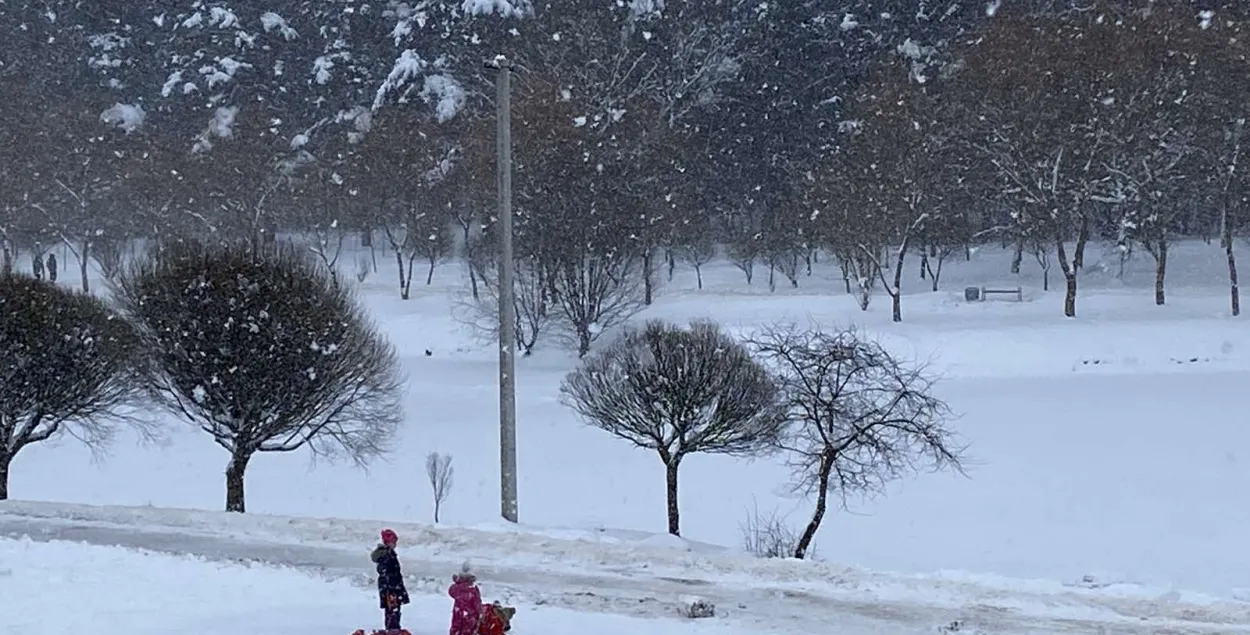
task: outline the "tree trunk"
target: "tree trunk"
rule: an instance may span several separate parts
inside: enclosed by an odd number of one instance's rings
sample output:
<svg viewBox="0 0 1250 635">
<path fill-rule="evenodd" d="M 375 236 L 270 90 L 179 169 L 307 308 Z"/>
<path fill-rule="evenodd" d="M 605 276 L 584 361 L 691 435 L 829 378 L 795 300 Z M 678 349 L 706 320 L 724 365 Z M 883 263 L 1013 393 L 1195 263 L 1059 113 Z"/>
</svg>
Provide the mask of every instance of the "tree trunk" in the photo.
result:
<svg viewBox="0 0 1250 635">
<path fill-rule="evenodd" d="M 1233 142 L 1232 155 L 1223 187 L 1223 193 L 1220 230 L 1222 246 L 1225 250 L 1229 275 L 1230 291 L 1231 313 L 1234 317 L 1239 315 L 1240 311 L 1238 276 L 1233 241 L 1233 209 L 1230 203 L 1230 191 L 1233 181 L 1238 175 L 1238 165 L 1241 148 L 1241 137 L 1243 132 L 1245 120 L 1240 118 L 1235 124 L 1232 138 Z"/>
<path fill-rule="evenodd" d="M 584 357 L 589 353 L 591 345 L 591 335 L 589 325 L 578 324 L 576 329 L 578 340 L 578 355 L 579 359 Z"/>
<path fill-rule="evenodd" d="M 932 283 L 931 288 L 932 292 L 937 292 L 939 289 L 939 283 L 945 259 L 948 255 L 945 253 L 940 253 L 937 257 L 937 268 L 935 269 L 930 268 L 930 276 Z"/>
<path fill-rule="evenodd" d="M 670 457 L 665 460 L 666 482 L 666 500 L 668 531 L 670 535 L 680 536 L 680 518 L 678 494 L 678 470 L 681 457 Z"/>
<path fill-rule="evenodd" d="M 474 301 L 480 301 L 480 293 L 475 268 L 472 263 L 472 258 L 467 259 L 467 267 L 469 275 L 469 279 L 471 288 L 471 294 Z"/>
<path fill-rule="evenodd" d="M 406 272 L 404 269 L 404 263 L 401 261 L 400 265 L 401 269 L 401 276 L 403 280 L 403 284 L 401 290 L 401 299 L 408 300 L 410 296 L 411 285 L 413 281 L 414 273 L 414 267 L 416 254 L 414 253 L 408 257 L 407 261 Z"/>
<path fill-rule="evenodd" d="M 0 501 L 8 500 L 8 486 L 11 462 L 13 455 L 0 448 Z"/>
<path fill-rule="evenodd" d="M 1238 275 L 1233 243 L 1230 237 L 1225 240 L 1225 248 L 1229 275 L 1230 287 L 1231 313 L 1233 317 L 1238 316 L 1240 312 L 1239 293 Z"/>
<path fill-rule="evenodd" d="M 408 299 L 408 286 L 405 279 L 405 271 L 402 253 L 397 248 L 395 255 L 397 264 L 399 279 L 400 297 L 405 300 Z"/>
<path fill-rule="evenodd" d="M 90 240 L 84 239 L 81 245 L 81 255 L 79 263 L 82 289 L 84 293 L 90 293 L 90 285 L 88 275 L 90 252 Z"/>
<path fill-rule="evenodd" d="M 803 532 L 796 546 L 794 555 L 795 559 L 804 559 L 808 552 L 827 510 L 828 495 L 830 476 L 834 463 L 834 456 L 823 456 L 819 466 L 816 503 L 813 515 Z"/>
<path fill-rule="evenodd" d="M 1155 303 L 1159 306 L 1165 305 L 1165 278 L 1168 256 L 1168 242 L 1166 238 L 1158 239 L 1156 251 Z"/>
<path fill-rule="evenodd" d="M 1076 303 L 1078 284 L 1075 272 L 1070 273 L 1065 273 L 1065 284 L 1066 282 L 1064 305 L 1064 316 L 1071 318 L 1076 317 Z"/>
<path fill-rule="evenodd" d="M 893 275 L 892 286 L 889 292 L 892 302 L 892 321 L 898 323 L 902 321 L 901 308 L 901 280 L 905 257 L 909 247 L 909 239 L 905 237 L 897 253 L 897 260 Z"/>
<path fill-rule="evenodd" d="M 236 452 L 232 457 L 225 470 L 226 484 L 226 512 L 245 513 L 245 501 L 244 479 L 246 468 L 251 457 L 250 453 Z"/>
<path fill-rule="evenodd" d="M 645 306 L 651 306 L 653 302 L 654 292 L 654 250 L 650 248 L 646 248 L 642 256 L 643 262 L 644 296 L 643 301 Z"/>
<path fill-rule="evenodd" d="M 1059 237 L 1056 241 L 1057 258 L 1066 282 L 1066 287 L 1064 303 L 1064 316 L 1071 318 L 1076 316 L 1076 307 L 1078 274 L 1075 265 L 1068 260 L 1066 248 L 1063 239 Z M 1078 238 L 1076 253 L 1073 260 L 1083 252 L 1084 243 Z"/>
<path fill-rule="evenodd" d="M 1024 242 L 1023 239 L 1018 239 L 1015 244 L 1010 269 L 1010 273 L 1019 275 L 1023 257 Z"/>
<path fill-rule="evenodd" d="M 427 274 L 426 286 L 430 286 L 432 283 L 432 277 L 435 270 L 436 264 L 436 260 L 432 258 L 429 261 L 429 266 Z"/>
<path fill-rule="evenodd" d="M 701 272 L 701 265 L 695 263 L 694 268 L 696 272 L 697 284 L 697 288 L 702 291 L 703 288 L 703 280 Z"/>
</svg>

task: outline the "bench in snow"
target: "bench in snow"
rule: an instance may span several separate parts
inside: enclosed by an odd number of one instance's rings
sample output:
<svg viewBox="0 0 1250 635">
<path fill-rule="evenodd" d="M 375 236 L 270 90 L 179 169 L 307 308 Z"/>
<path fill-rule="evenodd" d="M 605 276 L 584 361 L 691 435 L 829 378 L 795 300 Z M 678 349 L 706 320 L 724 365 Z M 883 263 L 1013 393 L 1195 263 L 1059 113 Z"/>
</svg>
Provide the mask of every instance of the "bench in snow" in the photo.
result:
<svg viewBox="0 0 1250 635">
<path fill-rule="evenodd" d="M 1013 289 L 999 288 L 983 287 L 970 287 L 965 290 L 965 299 L 968 301 L 985 301 L 989 295 L 1002 295 L 1013 296 L 1018 303 L 1023 301 L 1022 287 L 1017 287 Z"/>
</svg>

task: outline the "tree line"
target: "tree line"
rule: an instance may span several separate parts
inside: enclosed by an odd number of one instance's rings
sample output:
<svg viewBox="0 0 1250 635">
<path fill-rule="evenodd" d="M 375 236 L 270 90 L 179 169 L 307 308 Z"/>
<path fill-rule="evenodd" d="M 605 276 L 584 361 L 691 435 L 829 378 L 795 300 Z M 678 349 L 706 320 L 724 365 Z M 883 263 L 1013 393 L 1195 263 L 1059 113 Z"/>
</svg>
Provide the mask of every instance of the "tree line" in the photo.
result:
<svg viewBox="0 0 1250 635">
<path fill-rule="evenodd" d="M 302 247 L 286 243 L 258 249 L 248 242 L 184 242 L 151 246 L 113 281 L 112 300 L 18 272 L 0 273 L 0 501 L 8 499 L 10 468 L 18 453 L 35 444 L 70 435 L 100 453 L 122 428 L 153 440 L 161 436 L 160 413 L 171 414 L 198 429 L 226 452 L 225 510 L 246 512 L 245 473 L 256 455 L 309 450 L 318 457 L 344 458 L 361 465 L 388 453 L 402 423 L 403 374 L 394 349 L 372 324 L 348 285 L 336 279 Z M 792 471 L 793 492 L 816 497 L 813 515 L 800 536 L 785 544 L 785 556 L 806 557 L 833 497 L 841 500 L 883 493 L 886 484 L 922 469 L 962 469 L 963 443 L 948 426 L 952 413 L 932 392 L 934 379 L 924 366 L 908 364 L 858 332 L 772 325 L 740 341 L 713 322 L 697 321 L 685 326 L 655 320 L 623 330 L 610 344 L 590 353 L 559 387 L 563 403 L 587 423 L 659 456 L 665 468 L 667 530 L 680 535 L 679 470 L 686 458 L 699 453 L 754 457 L 780 453 Z M 426 466 L 434 496 L 434 522 L 453 482 L 450 456 L 430 454 Z"/>
<path fill-rule="evenodd" d="M 490 311 L 495 266 L 493 73 L 482 60 L 505 53 L 517 66 L 514 100 L 518 330 L 525 350 L 554 326 L 584 354 L 598 334 L 653 300 L 662 270 L 687 262 L 697 270 L 722 251 L 753 281 L 756 267 L 767 268 L 768 283 L 796 285 L 816 254 L 830 255 L 864 309 L 878 292 L 888 296 L 900 321 L 902 262 L 915 258 L 935 285 L 947 257 L 987 240 L 1015 246 L 1015 269 L 1027 255 L 1065 280 L 1064 315 L 1075 316 L 1078 282 L 1088 244 L 1109 241 L 1125 255 L 1142 248 L 1157 261 L 1156 303 L 1165 303 L 1168 246 L 1180 235 L 1217 239 L 1227 254 L 1233 313 L 1239 312 L 1234 243 L 1244 227 L 1241 146 L 1247 80 L 1231 70 L 1245 61 L 1245 8 L 1236 3 L 1164 1 L 1024 2 L 968 7 L 957 3 L 862 0 L 832 10 L 809 3 L 681 2 L 436 2 L 371 4 L 285 0 L 261 7 L 197 2 L 171 10 L 151 1 L 101 8 L 66 2 L 5 3 L 0 22 L 18 26 L 0 46 L 0 74 L 13 89 L 0 131 L 0 225 L 8 263 L 17 247 L 36 253 L 57 242 L 72 248 L 86 288 L 88 259 L 116 272 L 125 241 L 189 236 L 265 242 L 286 230 L 311 234 L 313 249 L 334 271 L 346 231 L 385 241 L 397 259 L 399 295 L 409 297 L 413 278 L 454 256 L 468 262 L 471 314 Z"/>
</svg>

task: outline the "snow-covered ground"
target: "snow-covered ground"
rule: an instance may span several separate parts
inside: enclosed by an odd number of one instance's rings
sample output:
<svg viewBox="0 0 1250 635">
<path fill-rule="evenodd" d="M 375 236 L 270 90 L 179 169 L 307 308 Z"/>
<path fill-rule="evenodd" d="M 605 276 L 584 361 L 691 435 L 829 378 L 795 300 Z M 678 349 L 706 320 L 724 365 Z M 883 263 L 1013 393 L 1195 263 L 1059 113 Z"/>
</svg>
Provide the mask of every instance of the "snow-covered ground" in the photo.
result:
<svg viewBox="0 0 1250 635">
<path fill-rule="evenodd" d="M 6 608 L 0 620 L 0 632 L 27 635 L 75 633 L 124 633 L 128 635 L 167 635 L 174 632 L 201 635 L 257 634 L 346 635 L 358 627 L 377 628 L 376 593 L 344 579 L 332 579 L 289 568 L 209 561 L 198 557 L 116 549 L 65 542 L 48 543 L 2 539 L 0 543 L 0 593 Z M 514 632 L 548 635 L 635 635 L 640 634 L 745 635 L 770 631 L 744 631 L 713 621 L 682 624 L 669 621 L 607 614 L 584 614 L 561 608 L 519 605 Z M 451 601 L 441 594 L 418 594 L 405 609 L 405 626 L 415 635 L 445 634 L 449 622 Z"/>
<path fill-rule="evenodd" d="M 100 462 L 71 444 L 23 450 L 14 463 L 10 493 L 17 499 L 153 507 L 117 509 L 18 503 L 0 504 L 0 532 L 202 553 L 209 558 L 230 558 L 232 545 L 260 541 L 244 556 L 351 573 L 382 523 L 402 528 L 416 575 L 441 580 L 463 556 L 482 562 L 488 594 L 493 583 L 516 600 L 633 615 L 670 615 L 682 592 L 707 595 L 725 610 L 724 620 L 754 629 L 836 623 L 877 632 L 926 632 L 957 619 L 986 632 L 1245 632 L 1249 627 L 1250 560 L 1242 539 L 1250 511 L 1239 502 L 1250 481 L 1239 455 L 1250 440 L 1240 390 L 1250 383 L 1250 328 L 1229 316 L 1221 252 L 1213 246 L 1186 243 L 1173 250 L 1167 306 L 1154 307 L 1152 262 L 1140 255 L 1120 279 L 1093 254 L 1083 275 L 1078 320 L 1060 317 L 1062 278 L 1052 271 L 1052 292 L 1043 293 L 1035 263 L 1017 277 L 1008 273 L 1008 255 L 992 249 L 946 263 L 941 291 L 933 293 L 909 271 L 904 277 L 904 324 L 890 324 L 886 297 L 862 314 L 843 292 L 835 269 L 823 263 L 794 290 L 783 281 L 769 294 L 762 269 L 750 288 L 733 266 L 705 267 L 703 291 L 684 268 L 641 317 L 710 317 L 741 331 L 775 320 L 860 325 L 901 352 L 927 359 L 944 375 L 939 394 L 961 415 L 954 427 L 971 442 L 969 478 L 928 474 L 899 484 L 886 496 L 829 516 L 816 544 L 824 564 L 757 560 L 735 553 L 747 510 L 778 511 L 800 524 L 811 504 L 784 495 L 787 474 L 777 463 L 694 456 L 682 467 L 683 534 L 691 543 L 654 537 L 664 529 L 663 474 L 658 458 L 581 425 L 557 401 L 556 387 L 575 362 L 563 351 L 543 350 L 518 365 L 521 529 L 499 528 L 495 356 L 451 316 L 464 284 L 456 267 L 445 266 L 406 303 L 395 296 L 391 258 L 379 258 L 383 270 L 365 283 L 363 297 L 400 351 L 409 372 L 408 425 L 398 453 L 366 473 L 293 455 L 261 456 L 248 470 L 248 518 L 158 508 L 221 509 L 225 455 L 200 432 L 175 427 L 166 445 L 146 448 L 123 440 Z M 430 503 L 422 462 L 430 450 L 454 454 L 457 482 L 442 515 L 448 528 L 429 529 Z M 962 302 L 963 286 L 1023 285 L 1027 301 Z M 264 518 L 258 514 L 339 519 Z"/>
<path fill-rule="evenodd" d="M 821 563 L 755 559 L 673 539 L 606 532 L 441 528 L 395 523 L 410 592 L 438 595 L 446 588 L 448 574 L 467 558 L 475 565 L 485 596 L 521 607 L 561 608 L 585 615 L 584 629 L 594 629 L 601 616 L 679 620 L 696 633 L 700 622 L 682 619 L 678 613 L 691 598 L 702 598 L 719 607 L 715 623 L 745 634 L 836 632 L 846 635 L 931 633 L 958 623 L 961 631 L 985 635 L 1078 633 L 1125 634 L 1250 634 L 1250 604 L 1125 584 L 1093 589 L 1053 582 L 964 574 L 906 575 L 875 572 Z M 375 601 L 366 561 L 368 547 L 382 521 L 233 515 L 221 512 L 9 502 L 0 504 L 0 534 L 64 545 L 70 541 L 199 556 L 207 560 L 283 566 L 321 577 L 355 584 L 360 590 L 349 598 L 362 606 L 349 614 L 367 617 Z M 87 595 L 109 595 L 130 587 L 131 569 L 118 566 L 91 587 L 89 574 L 77 592 Z M 0 568 L 25 569 L 25 575 L 53 577 L 33 565 L 9 565 L 8 549 L 22 543 L 0 540 Z M 528 623 L 523 612 L 516 621 L 516 634 L 545 632 L 540 621 Z M 272 593 L 260 593 L 262 605 Z M 432 600 L 417 606 L 439 606 Z"/>
</svg>

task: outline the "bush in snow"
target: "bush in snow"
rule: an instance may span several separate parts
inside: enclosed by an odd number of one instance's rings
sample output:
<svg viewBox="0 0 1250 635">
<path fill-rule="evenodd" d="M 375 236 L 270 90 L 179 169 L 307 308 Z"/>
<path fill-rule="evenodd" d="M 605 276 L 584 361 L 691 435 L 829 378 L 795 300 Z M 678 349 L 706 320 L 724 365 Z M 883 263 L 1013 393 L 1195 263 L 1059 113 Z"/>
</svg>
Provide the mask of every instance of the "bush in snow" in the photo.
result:
<svg viewBox="0 0 1250 635">
<path fill-rule="evenodd" d="M 132 418 L 130 408 L 144 395 L 135 370 L 140 341 L 126 321 L 113 314 L 100 299 L 20 274 L 0 274 L 0 500 L 6 499 L 10 463 L 17 453 L 29 445 L 69 433 L 95 451 L 103 448 L 113 435 L 117 422 L 131 421 L 147 432 L 144 422 Z"/>
<path fill-rule="evenodd" d="M 693 322 L 688 329 L 654 319 L 641 328 L 628 328 L 611 345 L 586 357 L 581 367 L 567 376 L 561 387 L 562 400 L 589 424 L 642 448 L 656 451 L 665 467 L 668 531 L 679 536 L 678 469 L 685 456 L 700 452 L 754 457 L 775 443 L 784 428 L 784 409 L 780 404 L 778 387 L 742 345 L 711 321 Z"/>
<path fill-rule="evenodd" d="M 701 598 L 683 598 L 682 614 L 687 618 L 696 619 L 711 618 L 715 616 L 715 604 Z"/>
<path fill-rule="evenodd" d="M 399 401 L 403 377 L 395 351 L 368 319 L 347 285 L 340 285 L 303 250 L 285 245 L 257 251 L 242 245 L 208 245 L 186 241 L 149 253 L 131 266 L 119 279 L 116 296 L 137 327 L 148 352 L 142 370 L 156 400 L 201 428 L 231 455 L 226 471 L 226 510 L 245 512 L 244 472 L 257 452 L 288 452 L 307 446 L 316 456 L 344 456 L 361 465 L 386 451 L 403 417 Z"/>
<path fill-rule="evenodd" d="M 801 536 L 775 511 L 766 516 L 754 507 L 740 525 L 740 530 L 743 541 L 743 547 L 746 552 L 763 558 L 789 558 L 794 556 Z M 808 555 L 812 554 L 813 550 L 809 548 Z"/>
</svg>

